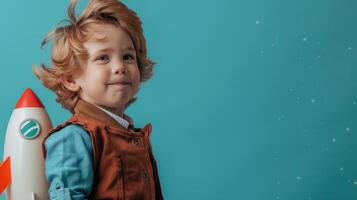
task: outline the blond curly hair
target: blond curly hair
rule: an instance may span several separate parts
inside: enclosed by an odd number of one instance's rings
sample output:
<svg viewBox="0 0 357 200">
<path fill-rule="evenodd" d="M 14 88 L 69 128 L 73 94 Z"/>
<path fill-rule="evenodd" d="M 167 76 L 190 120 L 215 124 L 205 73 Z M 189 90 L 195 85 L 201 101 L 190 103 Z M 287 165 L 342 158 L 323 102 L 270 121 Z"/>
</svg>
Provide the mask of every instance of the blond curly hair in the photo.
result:
<svg viewBox="0 0 357 200">
<path fill-rule="evenodd" d="M 69 19 L 62 20 L 59 24 L 60 25 L 64 22 L 65 24 L 56 28 L 47 35 L 42 42 L 41 47 L 53 40 L 53 44 L 51 58 L 52 62 L 50 68 L 43 64 L 39 67 L 33 66 L 33 73 L 42 81 L 43 85 L 56 93 L 56 101 L 60 103 L 66 109 L 73 113 L 73 109 L 79 97 L 79 93 L 67 89 L 63 83 L 63 80 L 70 80 L 75 73 L 80 73 L 80 67 L 88 60 L 88 53 L 83 45 L 89 38 L 91 32 L 90 27 L 95 24 L 106 23 L 122 28 L 130 35 L 136 52 L 138 65 L 140 73 L 140 83 L 152 78 L 154 62 L 147 57 L 146 41 L 143 34 L 142 23 L 136 13 L 121 2 L 116 0 L 90 0 L 80 16 L 76 17 L 75 11 L 77 0 L 71 0 L 68 10 L 68 15 Z M 127 107 L 136 100 L 136 96 L 125 105 Z"/>
</svg>

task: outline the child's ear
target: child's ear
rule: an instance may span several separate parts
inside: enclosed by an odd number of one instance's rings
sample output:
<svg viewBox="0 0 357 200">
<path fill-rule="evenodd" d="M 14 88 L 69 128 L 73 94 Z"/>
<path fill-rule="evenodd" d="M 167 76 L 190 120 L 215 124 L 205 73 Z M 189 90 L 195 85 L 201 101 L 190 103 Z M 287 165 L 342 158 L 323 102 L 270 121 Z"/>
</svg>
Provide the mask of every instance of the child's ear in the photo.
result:
<svg viewBox="0 0 357 200">
<path fill-rule="evenodd" d="M 75 92 L 79 91 L 80 87 L 80 86 L 76 80 L 75 81 L 72 77 L 70 78 L 62 78 L 61 80 L 64 86 L 69 90 Z"/>
</svg>

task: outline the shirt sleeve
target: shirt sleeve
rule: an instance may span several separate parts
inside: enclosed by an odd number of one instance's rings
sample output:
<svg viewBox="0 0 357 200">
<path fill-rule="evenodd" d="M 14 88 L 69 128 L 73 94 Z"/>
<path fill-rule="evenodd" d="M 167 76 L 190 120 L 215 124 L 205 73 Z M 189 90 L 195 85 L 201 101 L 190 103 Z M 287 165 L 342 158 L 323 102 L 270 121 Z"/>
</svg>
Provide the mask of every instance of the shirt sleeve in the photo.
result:
<svg viewBox="0 0 357 200">
<path fill-rule="evenodd" d="M 49 190 L 48 192 L 51 200 L 80 200 L 87 199 L 92 188 L 93 180 L 93 164 L 92 157 L 93 153 L 90 136 L 82 126 L 72 124 L 50 135 L 45 142 L 46 153 L 45 168 L 46 175 L 49 182 Z"/>
</svg>

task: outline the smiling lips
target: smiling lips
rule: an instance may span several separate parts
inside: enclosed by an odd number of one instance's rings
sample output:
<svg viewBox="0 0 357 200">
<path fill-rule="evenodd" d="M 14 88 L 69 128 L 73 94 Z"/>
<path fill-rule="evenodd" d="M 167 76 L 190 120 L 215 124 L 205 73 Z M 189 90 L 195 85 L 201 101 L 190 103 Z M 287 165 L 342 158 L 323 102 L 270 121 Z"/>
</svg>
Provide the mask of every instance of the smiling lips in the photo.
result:
<svg viewBox="0 0 357 200">
<path fill-rule="evenodd" d="M 128 81 L 113 81 L 115 82 L 111 82 L 106 85 L 113 85 L 124 86 L 129 85 L 132 83 Z"/>
<path fill-rule="evenodd" d="M 128 84 L 132 84 L 130 82 L 124 81 L 119 81 L 117 82 L 109 83 L 109 85 L 113 85 L 122 84 L 123 85 Z"/>
</svg>

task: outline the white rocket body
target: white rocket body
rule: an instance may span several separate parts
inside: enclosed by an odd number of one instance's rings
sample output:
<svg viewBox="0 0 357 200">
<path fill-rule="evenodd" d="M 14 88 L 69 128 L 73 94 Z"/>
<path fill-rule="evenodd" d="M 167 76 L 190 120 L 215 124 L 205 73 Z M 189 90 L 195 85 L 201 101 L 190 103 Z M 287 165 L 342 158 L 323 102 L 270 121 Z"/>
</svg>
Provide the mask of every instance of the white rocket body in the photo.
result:
<svg viewBox="0 0 357 200">
<path fill-rule="evenodd" d="M 13 112 L 9 121 L 5 137 L 4 154 L 4 158 L 10 157 L 11 161 L 11 183 L 6 190 L 6 196 L 8 200 L 28 200 L 33 199 L 48 200 L 48 183 L 45 174 L 45 168 L 42 147 L 42 143 L 45 135 L 52 127 L 49 117 L 41 102 L 32 91 L 31 89 L 27 89 L 22 96 Z M 30 101 L 38 101 L 34 103 Z"/>
</svg>

